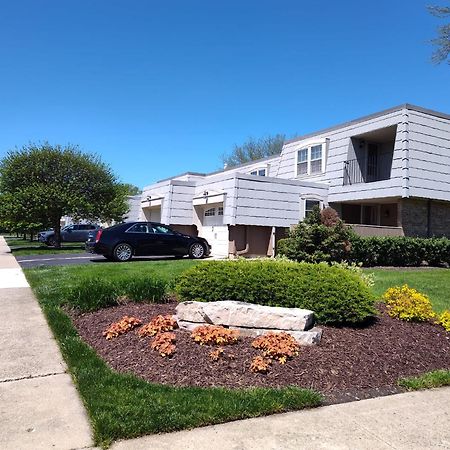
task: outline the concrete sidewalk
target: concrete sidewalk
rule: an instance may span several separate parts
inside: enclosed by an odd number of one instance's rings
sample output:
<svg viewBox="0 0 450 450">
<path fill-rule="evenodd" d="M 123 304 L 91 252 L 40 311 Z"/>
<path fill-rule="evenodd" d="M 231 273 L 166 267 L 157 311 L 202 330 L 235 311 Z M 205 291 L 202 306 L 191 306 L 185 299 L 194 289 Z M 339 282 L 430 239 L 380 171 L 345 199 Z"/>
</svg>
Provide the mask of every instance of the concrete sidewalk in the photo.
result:
<svg viewBox="0 0 450 450">
<path fill-rule="evenodd" d="M 119 442 L 113 445 L 111 450 L 142 450 L 146 449 L 171 450 L 175 449 L 192 450 L 245 450 L 354 449 L 382 450 L 389 449 L 421 450 L 428 449 L 450 449 L 450 387 L 438 389 L 401 394 L 349 403 L 322 407 L 314 409 L 234 422 L 175 433 L 149 436 L 137 439 Z"/>
<path fill-rule="evenodd" d="M 60 352 L 37 302 L 19 266 L 2 237 L 0 237 L 0 316 L 1 320 L 0 335 L 0 446 L 1 450 L 14 449 L 70 449 L 87 447 L 92 445 L 91 431 L 85 411 L 70 376 L 66 372 Z"/>
</svg>

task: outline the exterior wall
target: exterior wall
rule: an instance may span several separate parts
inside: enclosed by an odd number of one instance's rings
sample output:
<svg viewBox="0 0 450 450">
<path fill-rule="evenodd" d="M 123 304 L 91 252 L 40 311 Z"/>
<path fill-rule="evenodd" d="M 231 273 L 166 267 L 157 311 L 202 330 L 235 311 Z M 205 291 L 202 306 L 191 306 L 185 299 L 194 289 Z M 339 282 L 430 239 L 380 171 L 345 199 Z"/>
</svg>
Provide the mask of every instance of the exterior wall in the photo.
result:
<svg viewBox="0 0 450 450">
<path fill-rule="evenodd" d="M 429 198 L 450 201 L 450 119 L 427 114 L 409 109 L 409 196 L 415 197 Z"/>
<path fill-rule="evenodd" d="M 380 226 L 370 225 L 354 224 L 350 226 L 355 232 L 357 234 L 364 237 L 373 236 L 403 236 L 404 234 L 402 227 L 394 227 Z"/>
<path fill-rule="evenodd" d="M 403 199 L 401 205 L 401 219 L 405 235 L 410 236 L 426 237 L 431 236 L 443 236 L 450 237 L 450 202 L 446 202 L 414 198 L 416 199 Z"/>
<path fill-rule="evenodd" d="M 304 209 L 304 198 L 326 201 L 327 193 L 327 186 L 316 183 L 303 182 L 291 180 L 285 180 L 266 177 L 260 177 L 241 175 L 236 179 L 235 200 L 235 224 L 283 227 L 287 228 L 303 219 L 305 214 Z"/>
<path fill-rule="evenodd" d="M 127 201 L 129 206 L 129 210 L 127 214 L 125 215 L 124 220 L 126 222 L 138 221 L 140 217 L 140 213 L 141 209 L 140 205 L 141 201 L 141 195 L 137 195 L 133 196 L 129 196 Z"/>
<path fill-rule="evenodd" d="M 286 143 L 282 152 L 277 176 L 284 178 L 296 179 L 296 166 L 296 152 L 302 148 L 317 143 L 326 143 L 326 156 L 325 173 L 301 178 L 303 180 L 328 183 L 329 187 L 329 195 L 328 199 L 330 202 L 385 197 L 400 196 L 402 183 L 402 141 L 401 128 L 398 129 L 395 141 L 392 165 L 391 176 L 389 180 L 347 186 L 343 186 L 344 176 L 344 161 L 356 157 L 352 141 L 352 137 L 384 128 L 398 125 L 402 123 L 403 117 L 402 110 L 399 110 L 365 120 L 352 123 L 326 131 L 291 142 Z"/>
</svg>

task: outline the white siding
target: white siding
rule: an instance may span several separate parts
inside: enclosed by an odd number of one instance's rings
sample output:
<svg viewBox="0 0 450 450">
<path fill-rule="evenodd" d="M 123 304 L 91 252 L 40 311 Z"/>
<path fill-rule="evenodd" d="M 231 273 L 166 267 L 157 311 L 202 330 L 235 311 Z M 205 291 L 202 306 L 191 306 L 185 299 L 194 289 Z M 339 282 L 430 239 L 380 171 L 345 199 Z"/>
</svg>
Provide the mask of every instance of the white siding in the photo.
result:
<svg viewBox="0 0 450 450">
<path fill-rule="evenodd" d="M 235 194 L 236 199 L 235 212 L 235 224 L 286 227 L 296 224 L 303 219 L 303 209 L 302 204 L 305 198 L 313 198 L 326 201 L 327 191 L 327 186 L 314 183 L 295 181 L 290 181 L 272 178 L 256 177 L 240 175 L 237 179 Z"/>
<path fill-rule="evenodd" d="M 396 195 L 401 195 L 402 173 L 402 139 L 398 132 L 396 137 L 392 165 L 391 178 L 388 183 L 383 182 L 363 183 L 352 186 L 343 186 L 344 172 L 344 161 L 352 158 L 351 137 L 395 125 L 399 125 L 402 120 L 402 111 L 398 110 L 382 116 L 369 119 L 358 123 L 354 123 L 312 136 L 308 136 L 301 140 L 285 144 L 281 155 L 278 176 L 282 178 L 295 179 L 296 171 L 296 152 L 302 148 L 317 143 L 326 143 L 326 156 L 325 173 L 296 179 L 325 183 L 330 186 L 329 197 L 330 202 L 346 200 L 355 200 L 367 198 L 366 192 L 369 188 L 373 193 L 373 198 L 386 196 L 398 188 Z"/>
<path fill-rule="evenodd" d="M 444 200 L 450 201 L 450 120 L 444 118 L 433 116 L 416 111 L 409 111 L 409 194 L 413 197 L 420 197 Z"/>
</svg>

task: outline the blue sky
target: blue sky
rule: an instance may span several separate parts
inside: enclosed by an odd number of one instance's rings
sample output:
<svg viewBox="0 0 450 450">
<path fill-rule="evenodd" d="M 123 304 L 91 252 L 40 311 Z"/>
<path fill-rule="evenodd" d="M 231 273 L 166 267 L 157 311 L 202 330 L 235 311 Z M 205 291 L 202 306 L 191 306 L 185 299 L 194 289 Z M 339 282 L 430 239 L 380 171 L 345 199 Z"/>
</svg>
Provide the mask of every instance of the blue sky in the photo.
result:
<svg viewBox="0 0 450 450">
<path fill-rule="evenodd" d="M 31 141 L 79 144 L 83 150 L 99 153 L 123 181 L 143 186 L 156 180 L 189 170 L 207 172 L 220 168 L 222 154 L 248 138 L 283 133 L 289 137 L 313 131 L 406 102 L 450 113 L 449 65 L 444 63 L 438 66 L 430 63 L 432 48 L 428 41 L 434 37 L 439 20 L 428 14 L 425 1 L 327 1 L 323 2 L 279 1 L 174 1 L 132 0 L 26 1 L 3 1 L 0 17 L 0 158 L 8 150 Z"/>
</svg>

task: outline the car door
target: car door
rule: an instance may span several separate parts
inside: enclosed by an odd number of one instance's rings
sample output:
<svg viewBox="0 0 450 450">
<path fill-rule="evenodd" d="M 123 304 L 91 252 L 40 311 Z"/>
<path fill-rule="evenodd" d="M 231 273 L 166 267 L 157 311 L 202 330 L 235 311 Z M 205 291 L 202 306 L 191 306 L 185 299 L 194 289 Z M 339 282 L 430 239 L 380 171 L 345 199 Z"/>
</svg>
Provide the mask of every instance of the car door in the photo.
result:
<svg viewBox="0 0 450 450">
<path fill-rule="evenodd" d="M 154 233 L 157 238 L 159 254 L 162 255 L 169 255 L 186 254 L 188 250 L 187 247 L 187 239 L 165 226 L 160 224 L 152 224 L 151 228 L 152 228 Z"/>
<path fill-rule="evenodd" d="M 158 237 L 154 235 L 151 225 L 150 227 L 147 223 L 137 223 L 132 226 L 125 232 L 126 236 L 126 241 L 128 241 L 133 247 L 137 256 L 143 256 L 160 255 L 160 245 L 158 242 Z"/>
</svg>

